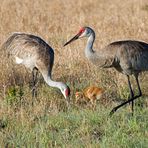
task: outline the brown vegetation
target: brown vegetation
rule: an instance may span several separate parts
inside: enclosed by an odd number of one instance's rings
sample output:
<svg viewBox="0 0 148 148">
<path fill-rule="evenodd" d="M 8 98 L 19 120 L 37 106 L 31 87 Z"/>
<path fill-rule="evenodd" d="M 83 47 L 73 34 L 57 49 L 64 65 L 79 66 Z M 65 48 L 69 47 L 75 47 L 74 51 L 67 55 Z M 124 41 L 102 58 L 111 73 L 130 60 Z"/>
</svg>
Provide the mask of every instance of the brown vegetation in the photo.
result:
<svg viewBox="0 0 148 148">
<path fill-rule="evenodd" d="M 69 85 L 71 89 L 71 96 L 72 100 L 77 89 L 81 90 L 87 86 L 93 84 L 97 86 L 99 85 L 106 90 L 106 98 L 112 102 L 111 104 L 104 108 L 101 104 L 97 109 L 97 111 L 87 116 L 87 112 L 77 112 L 73 106 L 73 112 L 68 116 L 63 116 L 62 112 L 66 112 L 65 101 L 57 89 L 49 88 L 40 76 L 37 88 L 38 90 L 38 96 L 35 101 L 33 107 L 31 104 L 31 90 L 27 87 L 31 85 L 31 72 L 27 70 L 24 66 L 16 65 L 0 51 L 0 120 L 6 119 L 6 124 L 0 121 L 1 127 L 7 129 L 3 132 L 1 132 L 0 144 L 3 147 L 8 146 L 8 142 L 12 142 L 11 148 L 12 147 L 20 146 L 15 143 L 15 137 L 20 142 L 19 132 L 22 137 L 21 131 L 24 137 L 29 138 L 31 144 L 36 143 L 33 147 L 38 147 L 39 144 L 34 135 L 38 136 L 40 132 L 34 127 L 38 126 L 40 130 L 44 129 L 43 134 L 49 129 L 53 135 L 52 139 L 48 134 L 47 142 L 49 147 L 57 146 L 62 147 L 63 141 L 69 143 L 69 147 L 77 146 L 71 143 L 70 138 L 72 139 L 74 134 L 78 140 L 77 145 L 82 144 L 85 147 L 91 147 L 95 138 L 101 139 L 105 135 L 103 146 L 106 145 L 110 147 L 119 147 L 121 143 L 126 144 L 132 141 L 134 136 L 136 140 L 139 138 L 140 142 L 142 141 L 141 134 L 143 134 L 143 138 L 147 138 L 144 132 L 145 130 L 141 130 L 147 118 L 139 120 L 137 121 L 141 123 L 139 126 L 140 135 L 136 130 L 133 136 L 125 119 L 122 121 L 122 125 L 119 123 L 120 128 L 123 124 L 123 129 L 116 133 L 116 130 L 118 126 L 117 121 L 119 118 L 114 121 L 116 122 L 104 119 L 105 116 L 110 110 L 119 98 L 127 98 L 129 94 L 129 90 L 125 87 L 127 82 L 123 75 L 112 69 L 104 70 L 98 69 L 85 58 L 84 51 L 86 40 L 80 40 L 68 46 L 63 48 L 63 44 L 82 26 L 90 26 L 96 31 L 96 40 L 94 44 L 94 48 L 98 48 L 103 47 L 109 43 L 118 40 L 131 39 L 142 40 L 148 43 L 148 7 L 147 0 L 130 0 L 126 1 L 120 0 L 50 0 L 2 0 L 0 6 L 0 46 L 5 41 L 12 32 L 25 32 L 40 36 L 42 38 L 51 45 L 55 51 L 55 60 L 53 70 L 53 75 L 55 80 L 63 81 Z M 148 95 L 148 75 L 143 73 L 140 82 L 144 97 Z M 60 131 L 66 133 L 64 138 L 58 143 L 58 138 L 54 139 Z M 125 140 L 125 136 L 129 134 L 126 141 L 117 139 L 122 133 Z M 53 125 L 49 122 L 47 123 L 44 117 L 50 117 L 53 121 Z M 27 141 L 23 140 L 19 143 L 26 146 Z M 72 119 L 78 117 L 80 122 L 76 128 L 77 120 Z M 32 135 L 32 139 L 27 135 L 29 131 Z M 87 125 L 94 129 L 90 132 Z M 44 137 L 41 134 L 42 140 L 45 141 Z M 71 123 L 73 123 L 73 130 L 71 127 Z M 111 136 L 114 130 L 115 135 Z M 134 122 L 132 127 L 136 127 Z M 64 129 L 66 124 L 68 129 Z M 124 133 L 125 129 L 127 129 L 127 133 Z M 57 123 L 62 123 L 60 124 L 58 128 Z M 143 98 L 140 102 L 144 102 Z M 89 125 L 89 121 L 93 122 Z M 41 147 L 45 147 L 45 145 L 41 145 Z M 63 122 L 60 121 L 62 117 Z M 35 134 L 31 133 L 33 130 Z M 57 145 L 61 142 L 61 145 Z"/>
<path fill-rule="evenodd" d="M 108 98 L 116 99 L 119 96 L 125 95 L 123 92 L 126 81 L 123 75 L 117 73 L 113 70 L 102 70 L 98 69 L 88 61 L 84 56 L 85 41 L 80 41 L 64 48 L 63 47 L 64 42 L 82 26 L 90 26 L 96 31 L 96 39 L 94 48 L 102 47 L 111 42 L 117 40 L 132 39 L 141 40 L 148 42 L 147 32 L 148 34 L 147 9 L 146 0 L 139 1 L 137 0 L 125 2 L 118 0 L 109 1 L 105 0 L 95 1 L 90 0 L 84 1 L 83 0 L 77 1 L 76 0 L 69 2 L 68 0 L 62 1 L 58 0 L 50 1 L 32 1 L 24 0 L 10 1 L 2 1 L 0 6 L 1 18 L 0 37 L 1 45 L 12 32 L 26 32 L 38 35 L 47 41 L 55 50 L 55 64 L 53 68 L 54 78 L 65 82 L 69 85 L 72 91 L 72 98 L 76 89 L 87 85 L 100 83 L 103 87 L 108 89 Z M 27 84 L 31 82 L 30 73 L 22 66 L 13 64 L 6 56 L 1 53 L 0 64 L 1 73 L 0 77 L 1 99 L 3 99 L 6 94 L 8 88 L 12 85 Z M 145 95 L 147 93 L 147 77 L 146 75 L 142 77 L 142 89 Z M 83 86 L 78 85 L 81 82 Z"/>
</svg>

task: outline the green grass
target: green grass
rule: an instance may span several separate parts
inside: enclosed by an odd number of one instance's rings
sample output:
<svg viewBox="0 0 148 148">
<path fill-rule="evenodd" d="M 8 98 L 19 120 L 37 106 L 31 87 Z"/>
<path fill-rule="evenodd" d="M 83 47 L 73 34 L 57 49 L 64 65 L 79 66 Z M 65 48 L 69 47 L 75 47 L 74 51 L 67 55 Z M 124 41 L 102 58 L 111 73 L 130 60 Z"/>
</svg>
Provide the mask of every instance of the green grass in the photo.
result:
<svg viewBox="0 0 148 148">
<path fill-rule="evenodd" d="M 29 103 L 30 99 L 26 97 L 21 103 L 15 103 L 17 99 L 16 98 L 19 98 L 19 91 L 15 91 L 11 88 L 7 96 L 2 103 L 1 107 L 5 108 L 5 113 L 1 116 L 0 125 L 0 145 L 3 147 L 99 147 L 104 148 L 125 147 L 130 148 L 137 147 L 146 148 L 148 144 L 148 110 L 146 107 L 146 105 L 142 107 L 138 106 L 135 106 L 135 112 L 133 117 L 130 111 L 128 105 L 118 111 L 111 117 L 109 117 L 109 113 L 114 105 L 116 103 L 112 103 L 106 107 L 98 102 L 96 110 L 94 111 L 85 107 L 78 107 L 74 105 L 76 104 L 71 104 L 71 108 L 68 110 L 65 101 L 58 91 L 51 89 L 46 85 L 42 84 L 38 93 L 38 97 L 33 106 Z M 6 102 L 8 96 L 12 98 L 11 103 Z M 51 94 L 54 96 L 52 98 Z M 26 91 L 27 93 L 27 86 Z"/>
<path fill-rule="evenodd" d="M 134 116 L 132 116 L 130 107 L 128 105 L 120 109 L 111 117 L 108 116 L 112 108 L 119 104 L 129 96 L 129 91 L 126 83 L 120 87 L 116 78 L 117 77 L 107 77 L 115 75 L 115 71 L 94 71 L 93 75 L 99 74 L 100 78 L 97 82 L 86 70 L 85 73 L 79 73 L 74 77 L 70 75 L 57 78 L 64 82 L 67 81 L 67 83 L 70 87 L 71 91 L 71 106 L 69 110 L 67 107 L 66 102 L 60 91 L 58 89 L 47 86 L 41 77 L 37 86 L 37 97 L 32 100 L 31 91 L 30 77 L 23 83 L 21 83 L 21 79 L 17 83 L 13 83 L 5 89 L 1 89 L 0 96 L 1 96 L 0 111 L 0 146 L 3 147 L 66 147 L 70 148 L 79 147 L 83 147 L 120 148 L 137 148 L 146 148 L 148 144 L 148 115 L 147 90 L 146 92 L 147 85 L 145 79 L 141 80 L 142 84 L 144 87 L 144 95 L 140 99 L 136 100 Z M 98 101 L 96 110 L 92 111 L 87 105 L 76 105 L 74 102 L 74 95 L 77 90 L 81 90 L 87 86 L 92 84 L 97 85 L 105 89 L 105 99 L 109 101 L 105 102 L 107 103 Z M 85 75 L 90 75 L 89 80 L 86 81 Z M 137 89 L 135 88 L 135 93 L 137 93 Z M 22 75 L 16 75 L 20 77 Z M 18 85 L 21 84 L 21 87 Z"/>
</svg>

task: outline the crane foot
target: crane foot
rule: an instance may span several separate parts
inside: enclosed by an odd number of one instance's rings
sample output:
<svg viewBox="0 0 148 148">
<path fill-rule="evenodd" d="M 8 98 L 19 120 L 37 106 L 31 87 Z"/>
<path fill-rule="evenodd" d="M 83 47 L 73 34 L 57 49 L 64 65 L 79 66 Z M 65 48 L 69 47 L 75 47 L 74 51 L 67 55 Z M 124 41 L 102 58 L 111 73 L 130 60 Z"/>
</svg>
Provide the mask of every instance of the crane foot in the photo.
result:
<svg viewBox="0 0 148 148">
<path fill-rule="evenodd" d="M 116 112 L 118 108 L 116 107 L 114 107 L 111 111 L 109 115 L 110 117 Z"/>
</svg>

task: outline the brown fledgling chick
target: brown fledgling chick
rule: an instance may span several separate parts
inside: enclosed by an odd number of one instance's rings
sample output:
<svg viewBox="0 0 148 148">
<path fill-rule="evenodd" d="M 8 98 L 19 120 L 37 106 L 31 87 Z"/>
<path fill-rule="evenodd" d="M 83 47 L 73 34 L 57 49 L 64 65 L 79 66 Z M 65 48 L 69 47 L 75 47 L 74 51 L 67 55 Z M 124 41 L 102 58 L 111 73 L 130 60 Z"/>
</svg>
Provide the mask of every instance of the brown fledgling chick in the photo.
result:
<svg viewBox="0 0 148 148">
<path fill-rule="evenodd" d="M 96 101 L 100 99 L 102 96 L 104 92 L 105 91 L 101 88 L 94 86 L 90 86 L 86 88 L 81 92 L 76 92 L 75 95 L 75 99 L 76 97 L 75 103 L 77 103 L 83 101 L 87 103 L 88 102 L 90 102 L 94 110 L 96 107 Z"/>
</svg>

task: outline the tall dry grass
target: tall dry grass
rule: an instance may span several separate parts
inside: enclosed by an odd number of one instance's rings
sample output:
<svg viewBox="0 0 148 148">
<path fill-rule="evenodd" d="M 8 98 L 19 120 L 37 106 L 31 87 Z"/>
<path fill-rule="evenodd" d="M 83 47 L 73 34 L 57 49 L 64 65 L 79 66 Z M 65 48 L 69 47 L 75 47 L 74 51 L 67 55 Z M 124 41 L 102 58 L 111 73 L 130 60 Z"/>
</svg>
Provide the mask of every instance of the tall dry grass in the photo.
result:
<svg viewBox="0 0 148 148">
<path fill-rule="evenodd" d="M 55 0 L 53 1 L 47 0 L 43 2 L 39 0 L 34 0 L 30 1 L 26 0 L 23 1 L 19 0 L 8 1 L 2 1 L 0 7 L 0 16 L 1 22 L 0 33 L 0 43 L 2 44 L 12 32 L 25 32 L 34 34 L 40 36 L 48 42 L 55 50 L 55 62 L 53 70 L 53 78 L 59 80 L 66 82 L 71 85 L 72 91 L 75 91 L 75 85 L 79 85 L 79 83 L 86 83 L 83 85 L 89 85 L 90 83 L 99 85 L 109 89 L 110 94 L 112 89 L 114 93 L 122 94 L 122 89 L 119 87 L 123 87 L 127 84 L 124 76 L 113 70 L 100 70 L 89 62 L 84 55 L 84 51 L 86 40 L 76 42 L 64 48 L 63 44 L 79 30 L 80 26 L 91 26 L 96 31 L 96 39 L 94 48 L 98 49 L 103 47 L 113 41 L 119 40 L 130 39 L 142 40 L 148 42 L 147 31 L 148 33 L 148 26 L 147 17 L 148 13 L 147 2 L 146 0 L 131 0 L 126 2 L 119 0 L 107 1 L 109 0 L 90 0 L 84 1 L 82 0 L 78 1 L 74 0 L 72 1 L 64 0 L 66 1 Z M 31 76 L 29 71 L 22 66 L 17 66 L 10 61 L 6 56 L 1 53 L 0 64 L 1 73 L 0 78 L 0 86 L 2 95 L 5 94 L 5 89 L 13 84 L 28 83 L 31 81 Z M 145 94 L 147 94 L 147 76 L 145 75 L 141 77 L 142 81 L 142 86 Z"/>
<path fill-rule="evenodd" d="M 26 0 L 22 2 L 21 0 L 17 0 L 11 1 L 7 0 L 2 2 L 0 7 L 1 17 L 0 38 L 1 44 L 5 41 L 8 36 L 13 32 L 26 32 L 41 36 L 43 38 L 55 49 L 55 65 L 54 67 L 55 79 L 64 75 L 74 75 L 78 72 L 81 66 L 74 66 L 78 64 L 77 62 L 84 64 L 85 69 L 94 76 L 92 73 L 96 70 L 94 66 L 90 65 L 86 59 L 85 59 L 83 50 L 86 42 L 84 41 L 79 41 L 63 49 L 63 43 L 73 35 L 77 32 L 80 26 L 91 26 L 96 32 L 96 40 L 94 48 L 100 48 L 113 41 L 124 39 L 135 39 L 147 41 L 147 32 L 148 28 L 147 17 L 147 4 L 146 0 L 137 1 L 139 0 L 124 2 L 120 0 L 106 1 L 101 0 L 97 1 L 97 0 L 91 1 L 93 0 L 82 1 L 84 0 L 77 1 L 75 0 L 71 2 L 67 0 L 63 1 L 55 0 L 53 1 L 47 0 L 43 2 L 39 0 L 37 1 L 34 0 L 30 1 Z M 1 69 L 6 66 L 1 64 Z M 3 56 L 0 61 L 3 62 Z"/>
<path fill-rule="evenodd" d="M 135 39 L 139 40 L 148 41 L 147 34 L 148 30 L 147 15 L 147 4 L 146 0 L 137 1 L 137 0 L 125 2 L 118 0 L 111 1 L 97 0 L 91 1 L 93 0 L 82 1 L 84 0 L 77 1 L 75 0 L 71 2 L 67 0 L 63 1 L 55 0 L 53 1 L 47 0 L 43 2 L 39 0 L 37 1 L 34 0 L 30 1 L 26 0 L 22 2 L 21 0 L 17 0 L 11 1 L 8 0 L 1 2 L 0 11 L 1 15 L 0 16 L 1 22 L 0 33 L 1 31 L 0 38 L 1 45 L 12 32 L 25 32 L 30 33 L 41 36 L 43 38 L 54 48 L 55 52 L 55 63 L 53 71 L 53 75 L 55 79 L 65 78 L 64 81 L 74 81 L 75 77 L 76 76 L 82 77 L 86 76 L 85 79 L 91 78 L 94 83 L 97 82 L 104 83 L 100 81 L 100 71 L 94 66 L 87 61 L 84 56 L 84 49 L 86 41 L 84 40 L 78 41 L 64 48 L 63 47 L 64 42 L 75 34 L 81 26 L 90 26 L 95 29 L 96 35 L 96 40 L 94 48 L 98 49 L 103 47 L 107 44 L 113 41 L 119 40 L 130 39 Z M 0 61 L 1 77 L 2 84 L 7 82 L 8 84 L 10 81 L 10 79 L 16 79 L 12 75 L 16 75 L 22 77 L 22 72 L 20 75 L 20 68 L 22 68 L 23 73 L 27 73 L 28 76 L 27 70 L 19 66 L 14 67 L 14 65 L 10 66 L 7 57 L 4 61 L 4 56 L 2 56 Z M 126 81 L 121 74 L 121 77 L 117 72 L 115 77 L 111 74 L 112 79 L 116 80 L 118 84 L 124 85 Z M 12 66 L 14 70 L 15 74 L 12 73 Z M 86 69 L 82 73 L 81 69 Z M 26 80 L 26 74 L 25 77 L 25 82 Z"/>
<path fill-rule="evenodd" d="M 96 31 L 96 40 L 94 46 L 98 50 L 113 41 L 129 39 L 142 40 L 148 43 L 148 4 L 147 0 L 130 0 L 126 1 L 120 0 L 77 0 L 72 1 L 68 0 L 61 1 L 61 0 L 6 0 L 1 2 L 0 7 L 0 45 L 4 42 L 12 32 L 24 32 L 38 35 L 47 41 L 55 50 L 55 61 L 53 69 L 53 79 L 66 82 L 70 87 L 72 91 L 72 98 L 73 100 L 73 95 L 76 89 L 81 89 L 90 84 L 95 84 L 104 88 L 107 90 L 107 98 L 112 99 L 120 97 L 128 97 L 128 92 L 126 78 L 114 70 L 100 70 L 89 62 L 84 55 L 84 50 L 86 42 L 86 39 L 80 40 L 64 48 L 63 44 L 77 32 L 81 26 L 90 26 Z M 59 92 L 54 89 L 50 88 L 44 84 L 42 78 L 40 81 L 38 103 L 33 107 L 29 104 L 31 100 L 31 92 L 28 87 L 31 80 L 31 73 L 22 66 L 13 64 L 0 50 L 0 103 L 1 101 L 0 114 L 1 117 L 6 116 L 10 119 L 15 118 L 18 122 L 21 120 L 21 123 L 28 123 L 30 127 L 35 117 L 45 114 L 47 112 L 54 115 L 61 110 L 64 111 L 62 97 Z M 19 107 L 19 102 L 15 101 L 16 104 L 11 106 L 11 99 L 9 105 L 5 104 L 6 98 L 16 97 L 14 93 L 19 94 L 21 99 L 19 84 L 25 84 L 23 87 L 24 90 L 21 104 Z M 143 94 L 148 95 L 147 91 L 148 87 L 147 83 L 148 79 L 148 75 L 144 74 L 140 77 Z M 13 91 L 15 85 L 16 92 Z M 54 99 L 47 99 L 52 98 Z"/>
</svg>

